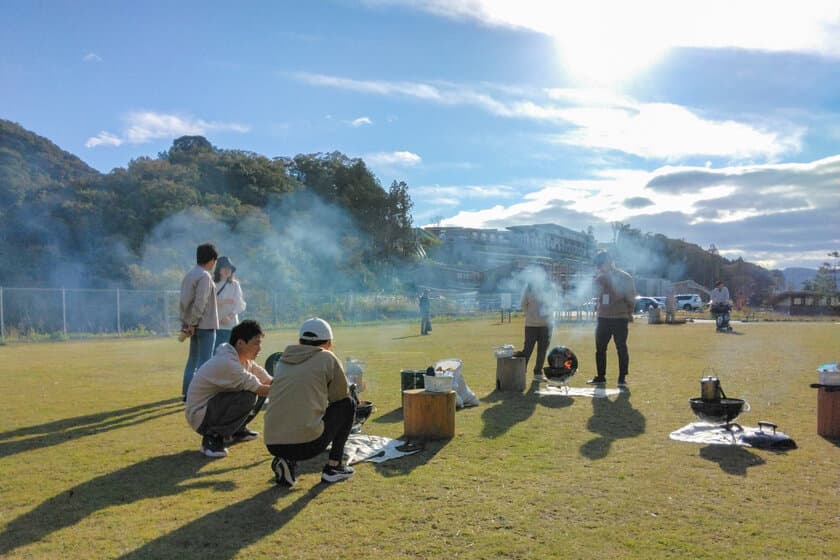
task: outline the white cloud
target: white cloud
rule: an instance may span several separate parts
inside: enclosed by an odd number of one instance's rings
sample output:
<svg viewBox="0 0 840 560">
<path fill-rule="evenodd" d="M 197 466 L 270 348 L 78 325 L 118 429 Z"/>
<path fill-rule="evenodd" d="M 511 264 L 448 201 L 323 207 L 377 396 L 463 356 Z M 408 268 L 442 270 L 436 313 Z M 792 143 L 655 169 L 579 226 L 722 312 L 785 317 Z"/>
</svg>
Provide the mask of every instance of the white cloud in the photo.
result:
<svg viewBox="0 0 840 560">
<path fill-rule="evenodd" d="M 547 179 L 536 182 L 537 188 L 509 206 L 499 205 L 473 211 L 462 211 L 442 221 L 444 225 L 482 228 L 546 222 L 560 223 L 576 229 L 584 229 L 591 225 L 603 232 L 612 220 L 628 223 L 644 232 L 657 232 L 673 238 L 684 238 L 705 247 L 713 243 L 727 256 L 738 256 L 773 267 L 796 266 L 819 266 L 823 254 L 840 246 L 840 230 L 836 226 L 840 205 L 837 187 L 840 182 L 840 155 L 811 162 L 736 166 L 721 168 L 668 166 L 651 172 L 635 170 L 616 170 L 601 173 L 588 180 L 567 180 Z M 643 197 L 652 201 L 652 205 L 626 205 L 625 201 Z"/>
<path fill-rule="evenodd" d="M 379 95 L 408 97 L 438 104 L 472 106 L 502 118 L 517 118 L 543 122 L 556 127 L 561 132 L 545 135 L 550 142 L 593 148 L 615 150 L 641 157 L 671 160 L 693 156 L 718 156 L 736 160 L 763 158 L 773 160 L 784 154 L 800 151 L 804 129 L 790 126 L 785 130 L 768 130 L 761 126 L 729 119 L 706 118 L 683 106 L 667 103 L 644 103 L 606 89 L 554 89 L 526 91 L 521 88 L 501 88 L 485 84 L 482 90 L 459 84 L 367 81 L 308 74 L 296 76 L 310 85 L 338 88 Z"/>
<path fill-rule="evenodd" d="M 121 139 L 114 135 L 105 131 L 101 131 L 97 136 L 89 138 L 85 143 L 85 147 L 91 148 L 102 145 L 109 146 L 120 146 L 123 142 Z"/>
<path fill-rule="evenodd" d="M 422 162 L 422 158 L 417 154 L 407 151 L 395 151 L 393 152 L 379 152 L 366 154 L 362 158 L 368 165 L 379 166 L 394 166 L 409 167 L 418 165 Z"/>
<path fill-rule="evenodd" d="M 668 50 L 676 47 L 737 48 L 777 52 L 798 52 L 840 57 L 840 11 L 835 0 L 802 0 L 798 2 L 755 0 L 707 0 L 703 2 L 676 2 L 672 0 L 602 0 L 587 2 L 551 2 L 539 0 L 392 0 L 367 0 L 371 4 L 407 4 L 417 9 L 452 19 L 477 21 L 482 24 L 528 30 L 555 38 L 560 56 L 570 74 L 588 82 L 605 83 L 620 81 L 660 59 Z"/>
<path fill-rule="evenodd" d="M 82 60 L 85 62 L 97 62 L 97 63 L 102 61 L 102 58 L 100 56 L 93 52 L 89 52 L 83 56 Z"/>
<path fill-rule="evenodd" d="M 348 122 L 349 125 L 356 128 L 364 126 L 373 126 L 373 121 L 369 117 L 365 116 L 364 117 L 360 117 Z"/>
<path fill-rule="evenodd" d="M 575 128 L 553 137 L 558 142 L 582 147 L 612 149 L 647 158 L 669 159 L 699 155 L 746 159 L 758 157 L 776 158 L 783 154 L 800 151 L 803 130 L 797 130 L 787 133 L 764 131 L 750 125 L 729 120 L 722 121 L 702 118 L 684 107 L 662 103 L 639 104 L 635 110 L 625 110 L 610 108 L 579 107 L 560 111 L 559 115 L 568 122 L 575 124 Z"/>
<path fill-rule="evenodd" d="M 126 124 L 123 132 L 120 136 L 104 131 L 97 136 L 89 139 L 86 143 L 86 147 L 94 147 L 102 145 L 113 146 L 118 146 L 123 143 L 140 144 L 163 138 L 173 138 L 186 135 L 206 135 L 212 132 L 230 132 L 245 133 L 249 131 L 250 127 L 237 123 L 228 123 L 212 121 L 207 121 L 186 116 L 145 111 L 129 113 L 124 119 Z"/>
</svg>

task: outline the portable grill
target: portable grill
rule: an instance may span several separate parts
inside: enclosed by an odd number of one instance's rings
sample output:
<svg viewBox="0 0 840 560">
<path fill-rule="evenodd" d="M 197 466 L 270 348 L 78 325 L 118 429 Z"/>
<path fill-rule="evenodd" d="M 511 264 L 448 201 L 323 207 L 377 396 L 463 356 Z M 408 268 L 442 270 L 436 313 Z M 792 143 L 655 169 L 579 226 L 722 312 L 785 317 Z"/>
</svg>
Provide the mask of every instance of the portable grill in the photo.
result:
<svg viewBox="0 0 840 560">
<path fill-rule="evenodd" d="M 576 372 L 578 368 L 578 360 L 575 354 L 569 348 L 562 346 L 558 346 L 551 349 L 547 357 L 547 361 L 549 365 L 543 368 L 544 375 L 548 378 L 549 382 L 561 385 L 567 389 L 567 393 L 569 388 L 567 382 Z"/>
<path fill-rule="evenodd" d="M 724 392 L 718 379 L 714 377 L 703 377 L 701 381 L 701 397 L 689 398 L 691 409 L 700 420 L 713 424 L 721 424 L 727 431 L 743 431 L 742 427 L 733 421 L 742 413 L 750 410 L 749 404 L 745 400 L 736 398 L 728 398 Z"/>
</svg>

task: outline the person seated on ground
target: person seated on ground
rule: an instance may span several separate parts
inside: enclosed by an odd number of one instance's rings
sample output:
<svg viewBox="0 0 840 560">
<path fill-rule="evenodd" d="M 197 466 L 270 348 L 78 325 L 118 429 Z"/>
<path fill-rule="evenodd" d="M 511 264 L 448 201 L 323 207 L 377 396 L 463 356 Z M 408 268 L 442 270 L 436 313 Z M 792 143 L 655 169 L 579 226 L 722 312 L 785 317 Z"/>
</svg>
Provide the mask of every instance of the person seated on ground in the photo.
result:
<svg viewBox="0 0 840 560">
<path fill-rule="evenodd" d="M 198 369 L 187 391 L 185 415 L 190 426 L 203 436 L 200 451 L 208 457 L 224 457 L 229 453 L 224 444 L 228 437 L 234 442 L 256 439 L 259 433 L 248 429 L 247 425 L 256 415 L 269 392 L 272 382 L 271 376 L 254 361 L 261 349 L 261 342 L 264 335 L 259 323 L 252 320 L 244 320 L 232 329 L 229 341 L 219 346 L 213 357 Z"/>
<path fill-rule="evenodd" d="M 719 280 L 715 283 L 715 288 L 711 291 L 710 300 L 710 310 L 713 314 L 722 313 L 728 310 L 730 295 L 728 290 L 724 285 L 723 281 Z"/>
<path fill-rule="evenodd" d="M 310 318 L 303 323 L 299 332 L 299 344 L 287 346 L 272 372 L 274 376 L 264 420 L 264 438 L 267 449 L 274 457 L 272 468 L 277 484 L 292 487 L 296 482 L 296 462 L 317 456 L 332 444 L 327 463 L 322 470 L 322 481 L 330 483 L 351 478 L 354 468 L 342 464 L 345 445 L 351 431 L 355 413 L 355 404 L 351 397 L 342 363 L 331 350 L 333 346 L 333 333 L 329 324 L 321 318 Z"/>
</svg>

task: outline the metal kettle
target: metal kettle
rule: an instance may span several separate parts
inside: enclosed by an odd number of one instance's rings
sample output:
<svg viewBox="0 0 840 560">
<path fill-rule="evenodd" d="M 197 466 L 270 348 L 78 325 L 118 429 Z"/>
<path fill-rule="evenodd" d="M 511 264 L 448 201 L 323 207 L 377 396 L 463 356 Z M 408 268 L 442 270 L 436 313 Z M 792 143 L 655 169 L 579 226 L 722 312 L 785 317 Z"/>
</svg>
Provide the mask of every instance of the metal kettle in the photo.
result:
<svg viewBox="0 0 840 560">
<path fill-rule="evenodd" d="M 718 378 L 710 376 L 701 378 L 701 398 L 705 401 L 719 401 L 720 399 L 725 397 Z"/>
</svg>

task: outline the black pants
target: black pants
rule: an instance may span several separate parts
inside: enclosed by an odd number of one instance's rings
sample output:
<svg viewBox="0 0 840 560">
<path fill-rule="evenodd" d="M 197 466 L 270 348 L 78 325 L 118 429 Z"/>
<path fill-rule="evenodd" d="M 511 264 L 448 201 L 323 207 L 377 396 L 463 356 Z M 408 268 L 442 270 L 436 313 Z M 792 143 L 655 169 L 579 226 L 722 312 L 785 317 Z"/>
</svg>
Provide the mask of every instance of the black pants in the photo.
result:
<svg viewBox="0 0 840 560">
<path fill-rule="evenodd" d="M 525 326 L 525 338 L 523 352 L 526 362 L 529 361 L 535 344 L 537 347 L 537 356 L 534 365 L 533 371 L 534 375 L 542 374 L 542 370 L 548 350 L 551 337 L 551 328 L 547 326 L 530 327 Z"/>
<path fill-rule="evenodd" d="M 297 444 L 275 444 L 265 446 L 272 455 L 295 461 L 305 460 L 314 457 L 323 451 L 330 443 L 332 444 L 329 454 L 329 459 L 340 463 L 343 459 L 344 447 L 351 431 L 355 414 L 355 404 L 350 397 L 332 403 L 328 406 L 324 416 L 324 431 L 318 439 L 309 442 Z"/>
<path fill-rule="evenodd" d="M 210 435 L 229 436 L 234 434 L 254 418 L 260 409 L 265 399 L 249 391 L 221 392 L 210 399 L 203 422 L 197 431 L 202 435 Z"/>
<path fill-rule="evenodd" d="M 607 363 L 606 352 L 610 338 L 614 339 L 618 357 L 618 361 L 619 379 L 628 375 L 629 367 L 629 354 L 627 345 L 628 329 L 628 319 L 598 318 L 597 323 L 595 336 L 596 348 L 596 375 L 600 378 L 606 377 L 606 367 Z"/>
</svg>

